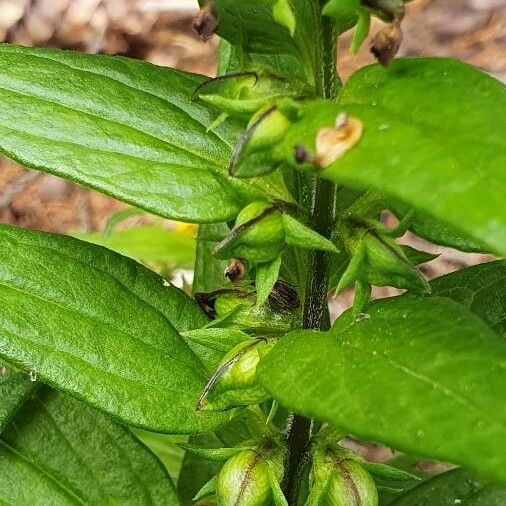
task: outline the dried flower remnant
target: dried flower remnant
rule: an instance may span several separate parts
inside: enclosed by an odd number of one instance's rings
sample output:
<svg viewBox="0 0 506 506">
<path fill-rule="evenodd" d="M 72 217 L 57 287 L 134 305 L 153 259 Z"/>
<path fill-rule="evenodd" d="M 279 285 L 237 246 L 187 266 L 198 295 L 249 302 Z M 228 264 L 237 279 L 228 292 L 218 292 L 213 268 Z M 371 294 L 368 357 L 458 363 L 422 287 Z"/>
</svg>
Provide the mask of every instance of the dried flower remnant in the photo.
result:
<svg viewBox="0 0 506 506">
<path fill-rule="evenodd" d="M 400 25 L 400 21 L 396 21 L 388 25 L 387 25 L 377 32 L 372 41 L 371 47 L 371 51 L 382 66 L 388 66 L 396 55 L 402 42 L 403 37 L 403 33 Z"/>
<path fill-rule="evenodd" d="M 218 25 L 218 19 L 214 9 L 213 1 L 209 1 L 199 12 L 195 18 L 192 24 L 193 28 L 197 33 L 202 41 L 206 42 L 214 33 Z"/>
<path fill-rule="evenodd" d="M 243 280 L 245 276 L 247 271 L 246 266 L 242 260 L 238 259 L 233 259 L 229 264 L 225 270 L 224 275 L 228 279 L 233 283 Z"/>
<path fill-rule="evenodd" d="M 314 162 L 319 168 L 326 168 L 340 158 L 345 153 L 357 144 L 362 136 L 363 130 L 363 124 L 359 119 L 349 116 L 345 113 L 342 113 L 337 116 L 334 127 L 325 127 L 320 129 L 316 138 L 316 154 Z"/>
</svg>

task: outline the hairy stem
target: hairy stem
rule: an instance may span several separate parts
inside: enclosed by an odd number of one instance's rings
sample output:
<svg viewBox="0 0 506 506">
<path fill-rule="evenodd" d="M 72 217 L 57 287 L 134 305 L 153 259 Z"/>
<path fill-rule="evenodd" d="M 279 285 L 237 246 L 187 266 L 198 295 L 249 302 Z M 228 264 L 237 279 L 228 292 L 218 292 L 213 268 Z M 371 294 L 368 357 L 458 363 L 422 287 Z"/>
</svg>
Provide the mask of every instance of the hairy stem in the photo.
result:
<svg viewBox="0 0 506 506">
<path fill-rule="evenodd" d="M 310 259 L 306 282 L 305 299 L 303 309 L 303 328 L 317 330 L 328 330 L 330 325 L 327 301 L 329 254 L 321 251 L 313 251 Z M 315 33 L 318 40 L 315 83 L 318 95 L 323 98 L 332 99 L 336 97 L 340 84 L 336 69 L 336 33 L 333 21 L 329 18 L 320 16 L 321 5 L 317 7 Z M 290 417 L 287 429 L 288 454 L 285 470 L 285 489 L 289 503 L 294 506 L 297 502 L 297 496 L 303 467 L 305 463 L 311 429 L 311 420 L 301 416 L 295 415 Z M 330 239 L 335 216 L 335 206 L 336 186 L 332 183 L 316 177 L 313 182 L 311 194 L 311 224 L 315 231 Z"/>
</svg>

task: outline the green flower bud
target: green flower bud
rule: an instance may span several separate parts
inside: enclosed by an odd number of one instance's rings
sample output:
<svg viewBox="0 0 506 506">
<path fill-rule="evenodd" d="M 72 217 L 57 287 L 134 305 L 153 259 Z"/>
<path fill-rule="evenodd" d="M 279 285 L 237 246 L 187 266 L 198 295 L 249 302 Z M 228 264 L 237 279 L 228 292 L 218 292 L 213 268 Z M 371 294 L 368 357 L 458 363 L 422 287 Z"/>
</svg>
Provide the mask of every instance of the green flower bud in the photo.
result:
<svg viewBox="0 0 506 506">
<path fill-rule="evenodd" d="M 218 474 L 216 490 L 216 498 L 220 506 L 267 506 L 271 504 L 273 496 L 272 487 L 272 473 L 277 481 L 281 481 L 283 472 L 282 467 L 283 452 L 278 449 L 260 448 L 256 450 L 244 450 L 227 461 Z"/>
<path fill-rule="evenodd" d="M 339 452 L 327 448 L 318 450 L 313 456 L 313 466 L 311 472 L 311 492 L 308 500 L 308 504 L 323 504 L 331 506 L 378 506 L 378 494 L 374 481 L 367 471 L 355 460 L 341 456 Z"/>
<path fill-rule="evenodd" d="M 266 202 L 253 202 L 244 208 L 240 213 L 237 218 L 235 227 L 227 237 L 215 247 L 214 254 L 219 258 L 225 259 L 232 258 L 239 258 L 254 263 L 262 263 L 274 260 L 280 255 L 284 245 L 284 231 L 281 213 L 277 208 Z"/>
<path fill-rule="evenodd" d="M 267 354 L 274 344 L 274 340 L 259 339 L 255 340 L 249 340 L 239 344 L 230 350 L 222 360 L 214 374 L 206 386 L 197 405 L 197 410 L 216 411 L 227 410 L 235 407 L 261 403 L 269 398 L 267 391 L 257 382 L 256 373 L 257 366 L 263 356 Z"/>
</svg>

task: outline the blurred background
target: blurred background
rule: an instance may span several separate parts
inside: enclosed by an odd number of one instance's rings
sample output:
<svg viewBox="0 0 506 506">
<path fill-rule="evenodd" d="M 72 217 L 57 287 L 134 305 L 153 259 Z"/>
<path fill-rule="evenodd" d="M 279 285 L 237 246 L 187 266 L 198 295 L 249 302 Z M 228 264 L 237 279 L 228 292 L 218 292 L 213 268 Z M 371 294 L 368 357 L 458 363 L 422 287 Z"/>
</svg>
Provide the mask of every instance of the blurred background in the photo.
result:
<svg viewBox="0 0 506 506">
<path fill-rule="evenodd" d="M 198 9 L 196 0 L 0 0 L 0 41 L 23 45 L 56 47 L 94 53 L 117 54 L 212 76 L 215 72 L 217 41 L 214 37 L 206 43 L 201 42 L 192 31 L 191 22 Z M 183 271 L 189 279 L 195 248 L 194 239 L 195 227 L 153 217 L 111 199 L 52 176 L 26 170 L 17 164 L 0 158 L 0 222 L 53 232 L 72 234 L 107 246 L 142 262 L 167 276 Z M 400 55 L 434 55 L 455 57 L 479 67 L 506 83 L 506 0 L 418 0 L 409 4 L 404 26 L 405 38 Z M 436 260 L 421 266 L 427 277 L 434 277 L 489 258 L 483 255 L 464 255 L 448 249 L 434 247 L 408 235 L 404 240 L 420 249 L 441 254 Z M 356 68 L 374 61 L 366 43 L 356 58 L 351 57 L 347 49 L 349 37 L 345 36 L 341 42 L 339 66 L 344 79 Z M 336 313 L 345 306 L 349 297 L 344 297 L 334 309 Z M 386 295 L 389 289 L 378 289 L 376 296 Z M 373 26 L 371 33 L 375 34 L 377 27 Z"/>
</svg>

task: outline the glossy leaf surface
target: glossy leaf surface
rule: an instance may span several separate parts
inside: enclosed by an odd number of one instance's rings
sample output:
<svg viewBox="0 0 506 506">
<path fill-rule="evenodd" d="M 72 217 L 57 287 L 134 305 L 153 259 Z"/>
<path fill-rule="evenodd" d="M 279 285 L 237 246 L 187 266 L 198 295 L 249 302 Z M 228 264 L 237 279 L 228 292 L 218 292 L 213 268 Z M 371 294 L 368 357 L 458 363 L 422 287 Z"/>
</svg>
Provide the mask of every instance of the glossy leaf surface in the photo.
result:
<svg viewBox="0 0 506 506">
<path fill-rule="evenodd" d="M 506 502 L 506 489 L 501 488 L 483 483 L 472 473 L 464 469 L 455 469 L 436 476 L 426 481 L 404 494 L 396 500 L 390 503 L 393 506 L 452 506 L 460 504 L 467 506 L 503 506 Z"/>
<path fill-rule="evenodd" d="M 0 502 L 14 506 L 39 505 L 112 504 L 177 506 L 179 502 L 170 478 L 157 458 L 126 429 L 117 425 L 104 415 L 63 394 L 44 388 L 31 400 L 22 409 L 0 439 Z"/>
<path fill-rule="evenodd" d="M 13 416 L 24 403 L 36 390 L 38 385 L 30 379 L 28 374 L 17 370 L 9 364 L 0 361 L 0 434 Z"/>
<path fill-rule="evenodd" d="M 318 146 L 316 140 L 318 134 L 333 128 L 340 114 L 345 113 L 357 124 L 361 125 L 362 133 L 356 143 L 346 144 L 346 139 L 333 145 L 330 138 L 312 160 L 326 160 L 319 173 L 322 177 L 359 189 L 372 189 L 395 201 L 399 201 L 447 225 L 487 249 L 500 254 L 506 253 L 506 207 L 504 201 L 506 178 L 503 168 L 506 161 L 506 115 L 501 113 L 506 107 L 506 90 L 501 83 L 467 65 L 449 59 L 396 59 L 388 69 L 375 65 L 367 67 L 354 74 L 342 89 L 338 102 L 332 104 L 322 101 L 309 102 L 302 108 L 300 117 L 285 136 L 284 142 L 272 152 L 273 166 L 281 161 L 291 163 L 294 168 L 314 169 L 313 165 L 296 163 L 293 146 L 303 146 L 311 157 Z M 336 157 L 329 156 L 340 142 L 347 150 Z"/>
<path fill-rule="evenodd" d="M 0 354 L 25 369 L 35 371 L 39 379 L 68 392 L 109 413 L 125 423 L 161 432 L 190 433 L 224 422 L 224 418 L 195 416 L 195 404 L 207 378 L 205 367 L 177 332 L 203 326 L 208 320 L 193 300 L 158 276 L 132 261 L 106 249 L 70 238 L 2 226 L 0 232 L 2 247 L 0 251 Z"/>
<path fill-rule="evenodd" d="M 400 450 L 462 464 L 496 480 L 506 483 L 506 446 L 506 410 L 500 401 L 506 388 L 506 346 L 486 325 L 460 305 L 448 299 L 403 297 L 382 300 L 369 306 L 367 314 L 353 322 L 350 311 L 340 318 L 329 333 L 293 332 L 282 339 L 259 365 L 258 374 L 265 387 L 288 409 L 331 422 L 366 440 L 375 440 Z"/>
<path fill-rule="evenodd" d="M 506 261 L 495 261 L 470 267 L 435 279 L 430 283 L 433 294 L 450 298 L 461 304 L 489 325 L 491 329 L 506 338 Z"/>
<path fill-rule="evenodd" d="M 357 105 L 368 108 L 363 112 L 364 136 L 357 149 L 353 149 L 324 172 L 324 176 L 357 186 L 374 188 L 406 202 L 439 220 L 445 222 L 499 253 L 506 253 L 506 207 L 504 203 L 506 180 L 503 168 L 506 161 L 506 116 L 500 112 L 506 108 L 506 90 L 501 83 L 465 64 L 447 59 L 426 58 L 422 59 L 397 59 L 387 70 L 377 65 L 364 68 L 352 76 L 343 89 L 339 101 L 344 105 Z M 360 109 L 356 109 L 356 116 L 362 118 Z"/>
<path fill-rule="evenodd" d="M 250 187 L 226 177 L 226 169 L 232 144 L 239 132 L 236 127 L 223 125 L 216 130 L 206 131 L 219 113 L 191 100 L 192 92 L 205 78 L 128 59 L 5 45 L 0 45 L 0 150 L 25 165 L 67 178 L 159 215 L 191 222 L 214 222 L 233 218 L 248 199 Z M 259 190 L 251 190 L 258 197 Z"/>
</svg>

